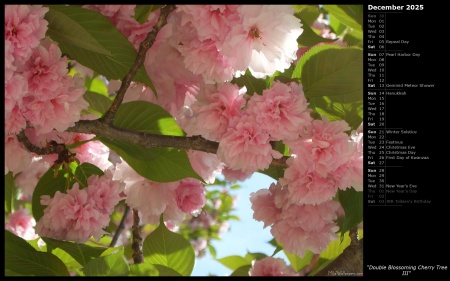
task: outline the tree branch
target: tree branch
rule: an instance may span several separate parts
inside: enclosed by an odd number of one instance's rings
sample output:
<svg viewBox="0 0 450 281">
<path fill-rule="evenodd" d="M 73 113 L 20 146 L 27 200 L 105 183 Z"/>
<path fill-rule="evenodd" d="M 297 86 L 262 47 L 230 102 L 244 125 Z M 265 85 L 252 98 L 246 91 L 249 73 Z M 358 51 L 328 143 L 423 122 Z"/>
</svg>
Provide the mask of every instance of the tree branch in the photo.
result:
<svg viewBox="0 0 450 281">
<path fill-rule="evenodd" d="M 215 154 L 217 151 L 219 143 L 208 140 L 200 136 L 185 137 L 179 136 L 173 136 L 150 134 L 116 127 L 105 123 L 100 119 L 96 120 L 81 120 L 72 127 L 67 129 L 67 131 L 89 134 L 94 134 L 99 137 L 103 137 L 112 140 L 116 140 L 123 141 L 135 144 L 147 149 L 162 147 L 166 147 L 182 149 L 191 149 Z M 279 167 L 287 167 L 286 163 L 287 157 L 283 157 L 279 159 L 273 159 L 272 165 Z"/>
<path fill-rule="evenodd" d="M 38 155 L 46 155 L 56 153 L 58 153 L 57 148 L 56 146 L 40 147 L 38 147 L 31 143 L 25 134 L 25 130 L 22 130 L 18 135 L 17 133 L 17 138 L 24 146 L 27 150 L 34 153 Z"/>
<path fill-rule="evenodd" d="M 127 74 L 123 79 L 121 85 L 115 98 L 113 102 L 108 110 L 102 118 L 106 124 L 112 124 L 115 114 L 122 103 L 125 94 L 132 81 L 133 78 L 139 69 L 143 64 L 145 60 L 145 56 L 148 50 L 154 43 L 157 35 L 160 30 L 167 22 L 167 16 L 175 9 L 175 5 L 167 5 L 161 8 L 160 15 L 158 21 L 152 30 L 148 34 L 146 38 L 141 42 L 136 59 L 130 70 Z"/>
<path fill-rule="evenodd" d="M 133 255 L 132 255 L 134 262 L 134 264 L 139 264 L 144 262 L 142 250 L 141 251 L 142 243 L 142 238 L 140 234 L 139 225 L 140 220 L 138 212 L 138 210 L 134 209 L 133 210 L 133 218 L 132 235 L 133 239 L 132 244 Z"/>
</svg>

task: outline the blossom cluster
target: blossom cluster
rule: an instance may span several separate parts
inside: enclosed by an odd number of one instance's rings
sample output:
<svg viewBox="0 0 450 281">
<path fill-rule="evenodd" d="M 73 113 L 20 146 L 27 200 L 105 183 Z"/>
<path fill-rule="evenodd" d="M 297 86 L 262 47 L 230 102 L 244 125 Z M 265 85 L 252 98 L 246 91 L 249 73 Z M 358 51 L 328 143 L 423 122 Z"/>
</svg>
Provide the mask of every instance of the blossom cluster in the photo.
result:
<svg viewBox="0 0 450 281">
<path fill-rule="evenodd" d="M 44 237 L 48 237 L 60 240 L 68 240 L 83 243 L 89 240 L 92 236 L 98 241 L 106 232 L 102 229 L 109 225 L 110 220 L 110 216 L 116 206 L 122 198 L 122 194 L 125 184 L 118 180 L 113 180 L 113 171 L 107 170 L 103 176 L 94 175 L 89 177 L 87 187 L 80 189 L 80 185 L 77 181 L 65 194 L 57 190 L 53 197 L 47 195 L 41 196 L 41 205 L 47 206 L 44 210 L 44 214 L 36 225 L 36 233 Z"/>
<path fill-rule="evenodd" d="M 31 158 L 17 141 L 15 135 L 27 127 L 33 127 L 38 134 L 44 134 L 56 130 L 62 133 L 69 127 L 74 125 L 80 118 L 82 110 L 88 108 L 88 103 L 82 98 L 85 91 L 83 78 L 77 76 L 73 77 L 67 75 L 67 58 L 63 56 L 57 42 L 51 40 L 46 35 L 48 23 L 44 18 L 49 8 L 41 5 L 6 5 L 5 10 L 5 145 L 7 152 L 5 159 L 5 173 L 11 171 L 15 174 L 19 173 L 27 165 L 31 162 Z"/>
<path fill-rule="evenodd" d="M 249 276 L 302 276 L 301 273 L 296 272 L 292 267 L 287 265 L 283 259 L 279 258 L 270 257 L 266 257 L 259 260 L 255 260 L 252 262 L 252 266 L 249 272 Z"/>
<path fill-rule="evenodd" d="M 294 16 L 293 5 L 178 5 L 168 18 L 145 57 L 144 66 L 158 95 L 142 83 L 132 82 L 125 95 L 123 102 L 139 100 L 157 104 L 170 113 L 187 136 L 199 135 L 208 140 L 218 142 L 217 154 L 186 150 L 193 170 L 208 184 L 213 183 L 216 175 L 221 174 L 229 181 L 244 181 L 255 172 L 266 170 L 274 160 L 289 156 L 284 174 L 277 183 L 251 194 L 250 199 L 255 219 L 271 227 L 271 233 L 286 251 L 302 257 L 307 250 L 320 254 L 337 236 L 336 218 L 343 214 L 343 209 L 334 198 L 338 190 L 352 187 L 358 191 L 362 191 L 362 127 L 352 133 L 348 124 L 342 120 L 314 119 L 301 82 L 284 83 L 276 80 L 259 94 L 231 82 L 248 71 L 256 78 L 264 78 L 285 70 L 301 55 L 297 40 L 303 32 L 301 20 Z M 40 156 L 26 151 L 15 136 L 23 130 L 30 143 L 43 148 L 51 141 L 68 144 L 88 141 L 72 150 L 79 163 L 90 162 L 105 172 L 103 176 L 90 176 L 87 188 L 76 183 L 65 192 L 58 191 L 52 196 L 41 196 L 41 205 L 46 206 L 43 215 L 36 225 L 37 235 L 83 243 L 93 237 L 98 240 L 104 234 L 115 206 L 122 200 L 131 208 L 138 211 L 142 224 L 158 224 L 162 214 L 166 223 L 175 225 L 183 221 L 187 215 L 193 216 L 192 229 L 198 224 L 206 228 L 217 222 L 201 212 L 207 202 L 205 185 L 200 180 L 191 178 L 170 182 L 155 182 L 143 177 L 99 141 L 89 141 L 94 135 L 63 132 L 78 121 L 89 117 L 80 113 L 90 105 L 82 98 L 85 92 L 83 76 L 68 76 L 67 60 L 56 43 L 46 36 L 48 22 L 43 18 L 49 9 L 39 5 L 7 5 L 5 13 L 5 173 L 13 172 L 16 185 L 20 187 L 22 200 L 29 200 L 39 179 L 57 158 L 56 154 Z M 97 11 L 108 18 L 136 49 L 156 24 L 160 11 L 152 11 L 142 23 L 134 18 L 137 5 L 83 5 L 87 9 Z M 255 262 L 249 275 L 296 275 L 282 261 L 271 258 Z M 120 81 L 109 80 L 106 85 L 111 96 L 120 86 Z M 199 236 L 193 243 L 200 252 L 206 244 Z M 290 151 L 275 149 L 274 143 L 286 146 Z M 8 229 L 14 229 L 12 216 Z"/>
<path fill-rule="evenodd" d="M 305 136 L 296 140 L 287 141 L 292 155 L 287 161 L 288 166 L 281 178 L 267 189 L 262 189 L 251 194 L 252 209 L 254 210 L 254 219 L 264 222 L 264 227 L 271 226 L 271 233 L 284 247 L 286 251 L 303 257 L 308 249 L 317 254 L 323 252 L 331 241 L 337 239 L 336 232 L 340 229 L 336 224 L 337 217 L 345 215 L 342 208 L 334 198 L 338 190 L 352 187 L 358 191 L 362 191 L 363 178 L 362 169 L 362 133 L 354 132 L 349 136 L 344 132 L 351 129 L 346 122 L 341 120 L 331 121 L 323 119 L 312 121 Z"/>
</svg>

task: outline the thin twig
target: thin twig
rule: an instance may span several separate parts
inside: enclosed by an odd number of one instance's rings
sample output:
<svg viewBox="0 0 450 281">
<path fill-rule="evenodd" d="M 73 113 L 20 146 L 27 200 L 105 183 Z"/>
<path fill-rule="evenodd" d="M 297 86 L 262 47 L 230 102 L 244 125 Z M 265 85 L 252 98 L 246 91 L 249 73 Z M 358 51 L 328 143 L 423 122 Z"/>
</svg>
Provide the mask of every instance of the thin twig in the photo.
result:
<svg viewBox="0 0 450 281">
<path fill-rule="evenodd" d="M 119 225 L 118 226 L 116 231 L 110 244 L 110 247 L 114 247 L 121 233 L 125 228 L 125 223 L 129 213 L 130 209 L 130 208 L 127 204 L 126 207 L 124 211 L 123 216 Z"/>
<path fill-rule="evenodd" d="M 106 124 L 112 124 L 115 114 L 122 103 L 125 94 L 132 81 L 133 78 L 143 64 L 145 60 L 145 56 L 148 50 L 154 43 L 157 35 L 160 30 L 167 22 L 167 16 L 175 9 L 175 5 L 167 5 L 161 8 L 160 15 L 158 21 L 152 30 L 148 34 L 146 38 L 141 42 L 135 61 L 130 70 L 123 79 L 121 85 L 113 102 L 108 110 L 104 115 L 102 119 Z"/>
</svg>

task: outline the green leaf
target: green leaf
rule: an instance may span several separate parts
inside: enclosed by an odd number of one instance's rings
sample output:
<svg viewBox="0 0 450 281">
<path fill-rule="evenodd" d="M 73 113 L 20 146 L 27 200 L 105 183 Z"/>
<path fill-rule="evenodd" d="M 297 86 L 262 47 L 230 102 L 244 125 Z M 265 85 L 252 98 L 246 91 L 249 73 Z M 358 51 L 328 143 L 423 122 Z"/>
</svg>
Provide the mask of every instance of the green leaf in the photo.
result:
<svg viewBox="0 0 450 281">
<path fill-rule="evenodd" d="M 312 270 L 309 275 L 313 276 L 318 273 L 318 272 L 324 268 L 341 254 L 344 250 L 344 249 L 350 245 L 351 241 L 350 237 L 348 232 L 346 232 L 342 239 L 338 239 L 331 242 L 325 250 L 320 255 L 320 257 L 318 261 Z M 338 235 L 339 237 L 339 232 Z"/>
<path fill-rule="evenodd" d="M 233 271 L 230 276 L 249 276 L 249 271 L 252 266 L 253 265 L 246 265 L 242 266 Z"/>
<path fill-rule="evenodd" d="M 94 259 L 100 257 L 104 251 L 109 248 L 98 247 L 94 247 L 83 244 L 79 244 L 70 242 L 57 240 L 49 238 L 41 238 L 49 245 L 53 248 L 59 248 L 67 253 L 83 266 L 84 266 L 89 262 Z"/>
<path fill-rule="evenodd" d="M 76 177 L 79 182 L 79 188 L 81 189 L 88 186 L 88 178 L 93 175 L 97 175 L 100 176 L 104 175 L 104 172 L 99 168 L 91 163 L 85 162 L 78 166 L 75 172 Z"/>
<path fill-rule="evenodd" d="M 87 263 L 84 269 L 84 274 L 87 276 L 128 276 L 130 270 L 127 263 L 124 258 L 124 253 L 123 248 L 119 252 L 106 256 L 102 256 L 90 261 L 91 262 Z"/>
<path fill-rule="evenodd" d="M 65 264 L 58 258 L 54 255 L 50 253 L 36 251 L 34 248 L 23 239 L 6 230 L 5 231 L 5 273 L 13 275 L 47 276 L 69 276 L 69 273 Z"/>
<path fill-rule="evenodd" d="M 319 35 L 315 32 L 313 31 L 309 25 L 305 23 L 302 27 L 304 29 L 303 30 L 302 34 L 298 37 L 297 41 L 299 45 L 310 47 L 324 42 L 327 43 L 336 41 L 338 39 L 331 39 L 325 38 Z"/>
<path fill-rule="evenodd" d="M 46 245 L 42 245 L 42 249 L 38 244 L 40 239 L 41 241 L 41 238 L 39 237 L 33 240 L 26 240 L 26 242 L 32 246 L 36 251 L 40 251 L 44 252 L 48 251 L 46 249 Z"/>
<path fill-rule="evenodd" d="M 363 48 L 364 42 L 362 37 L 359 33 L 352 31 L 354 30 L 350 30 L 344 35 L 343 40 L 349 46 L 356 46 L 362 48 Z"/>
<path fill-rule="evenodd" d="M 107 97 L 101 94 L 89 91 L 86 91 L 83 97 L 89 104 L 88 112 L 94 114 L 98 115 L 100 117 L 108 110 L 112 103 L 112 101 Z"/>
<path fill-rule="evenodd" d="M 212 245 L 208 243 L 208 245 L 207 246 L 210 253 L 213 258 L 216 259 L 217 254 L 216 249 Z"/>
<path fill-rule="evenodd" d="M 145 263 L 140 263 L 142 264 L 134 264 L 130 265 L 130 272 L 129 276 L 158 276 L 160 275 L 158 270 L 154 265 Z"/>
<path fill-rule="evenodd" d="M 338 20 L 342 23 L 353 29 L 356 32 L 360 33 L 362 38 L 363 30 L 362 31 L 363 22 L 363 5 L 323 5 L 323 8 L 326 10 Z"/>
<path fill-rule="evenodd" d="M 231 189 L 229 190 L 234 190 L 238 189 L 242 187 L 240 184 L 234 184 L 229 187 Z"/>
<path fill-rule="evenodd" d="M 108 18 L 98 12 L 74 5 L 67 6 L 63 5 L 49 5 L 50 10 L 45 16 L 49 23 L 47 32 L 53 40 L 57 41 L 62 52 L 66 54 L 72 59 L 104 76 L 108 79 L 122 80 L 129 71 L 136 58 L 137 54 L 132 44 L 122 35 Z M 92 40 L 89 40 L 89 49 L 82 43 L 73 44 L 73 37 L 77 38 L 79 32 L 83 34 L 88 34 L 98 42 L 98 45 L 93 45 Z M 134 81 L 145 83 L 155 90 L 148 76 L 144 67 L 142 66 L 134 77 Z M 66 36 L 54 36 L 63 32 Z M 92 46 L 102 46 L 94 50 Z M 78 39 L 74 42 L 84 42 Z M 102 51 L 104 48 L 106 52 Z"/>
<path fill-rule="evenodd" d="M 301 78 L 305 95 L 309 102 L 311 108 L 322 116 L 326 116 L 330 121 L 335 120 L 344 120 L 349 124 L 351 128 L 355 129 L 361 124 L 363 116 L 363 51 L 358 48 L 344 48 L 330 44 L 326 44 L 312 48 L 301 57 L 293 73 L 293 78 Z"/>
<path fill-rule="evenodd" d="M 347 25 L 355 29 L 362 29 L 364 18 L 364 6 L 362 5 L 337 5 L 341 10 L 345 12 L 347 16 L 348 16 L 359 25 L 355 25 L 352 23 Z"/>
<path fill-rule="evenodd" d="M 294 5 L 295 14 L 296 16 L 302 20 L 302 23 L 305 23 L 310 26 L 316 21 L 320 14 L 319 7 L 316 5 L 301 5 L 303 6 L 300 10 L 295 7 L 296 6 L 298 5 Z"/>
<path fill-rule="evenodd" d="M 92 78 L 90 76 L 86 76 L 85 79 L 85 90 L 93 92 L 98 93 L 106 97 L 109 97 L 107 86 L 105 83 L 105 82 L 100 76 L 96 76 Z"/>
<path fill-rule="evenodd" d="M 163 265 L 157 264 L 152 265 L 158 270 L 159 274 L 159 276 L 182 276 L 182 275 L 173 269 L 169 267 Z"/>
<path fill-rule="evenodd" d="M 154 11 L 164 6 L 165 5 L 137 5 L 135 9 L 135 13 L 134 18 L 141 24 L 142 24 L 147 21 L 149 14 Z"/>
<path fill-rule="evenodd" d="M 263 253 L 253 253 L 249 252 L 245 255 L 245 259 L 251 263 L 254 260 L 259 260 L 264 258 L 268 256 L 267 255 Z"/>
<path fill-rule="evenodd" d="M 333 32 L 338 36 L 342 36 L 344 32 L 344 31 L 348 31 L 347 26 L 341 23 L 333 14 L 329 14 L 329 20 L 330 24 L 329 25 L 332 31 Z"/>
<path fill-rule="evenodd" d="M 268 243 L 276 248 L 274 251 L 274 252 L 271 256 L 273 257 L 274 256 L 279 252 L 283 250 L 283 246 L 274 238 L 272 239 L 268 242 Z"/>
<path fill-rule="evenodd" d="M 188 157 L 184 150 L 169 148 L 160 148 L 146 149 L 140 146 L 128 142 L 106 139 L 108 138 L 99 137 L 100 141 L 113 150 L 139 174 L 146 178 L 156 182 L 168 182 L 175 181 L 189 177 L 198 179 L 204 182 L 204 180 L 193 170 Z"/>
<path fill-rule="evenodd" d="M 228 268 L 234 271 L 241 267 L 246 265 L 250 265 L 251 267 L 251 261 L 249 261 L 243 257 L 236 255 L 233 255 L 222 258 L 216 260 Z"/>
<path fill-rule="evenodd" d="M 113 124 L 117 127 L 129 129 L 152 134 L 179 136 L 185 136 L 185 134 L 170 114 L 160 106 L 146 101 L 133 101 L 122 104 L 117 111 Z"/>
<path fill-rule="evenodd" d="M 15 208 L 14 207 L 19 190 L 15 185 L 13 175 L 11 171 L 5 175 L 5 213 L 9 213 L 13 212 Z"/>
<path fill-rule="evenodd" d="M 40 200 L 42 195 L 48 195 L 52 198 L 56 192 L 56 191 L 65 192 L 67 185 L 68 180 L 65 173 L 60 170 L 54 178 L 55 172 L 55 168 L 50 167 L 48 171 L 44 174 L 38 182 L 33 192 L 32 201 L 32 212 L 36 222 L 43 216 L 44 210 L 47 206 L 40 205 Z"/>
<path fill-rule="evenodd" d="M 277 180 L 282 177 L 283 177 L 284 173 L 284 168 L 279 166 L 276 166 L 272 164 L 271 164 L 268 166 L 270 167 L 265 170 L 259 170 L 258 172 L 269 176 L 276 180 Z"/>
<path fill-rule="evenodd" d="M 267 84 L 265 79 L 260 79 L 253 77 L 248 69 L 247 69 L 244 75 L 242 75 L 238 78 L 233 78 L 231 82 L 232 83 L 237 85 L 241 88 L 245 86 L 247 90 L 247 94 L 251 96 L 255 93 L 259 94 L 260 95 L 262 94 L 263 90 L 267 88 Z M 271 78 L 266 78 L 269 79 Z"/>
<path fill-rule="evenodd" d="M 193 248 L 189 241 L 185 239 L 182 235 L 169 231 L 165 225 L 163 220 L 163 216 L 161 214 L 160 224 L 155 230 L 146 237 L 143 243 L 143 254 L 145 263 L 149 263 L 155 265 L 162 265 L 171 268 L 183 276 L 189 276 L 192 272 L 195 262 L 195 253 Z"/>
<path fill-rule="evenodd" d="M 294 254 L 285 252 L 284 250 L 284 252 L 290 263 L 293 269 L 297 272 L 301 270 L 305 267 L 310 264 L 311 261 L 314 256 L 314 253 L 306 249 L 304 257 L 302 258 Z"/>
<path fill-rule="evenodd" d="M 60 259 L 66 266 L 69 271 L 74 270 L 74 271 L 82 268 L 84 267 L 71 256 L 66 252 L 58 248 L 52 250 L 51 253 Z"/>
<path fill-rule="evenodd" d="M 340 231 L 345 234 L 348 230 L 355 228 L 358 224 L 362 222 L 363 218 L 363 192 L 358 192 L 353 188 L 349 188 L 344 191 L 339 189 L 338 193 L 338 197 L 341 204 L 345 212 L 344 222 Z"/>
<path fill-rule="evenodd" d="M 87 50 L 96 53 L 103 55 L 109 56 L 113 55 L 97 41 L 95 37 L 90 34 L 86 29 L 75 20 L 68 16 L 63 12 L 56 10 L 51 5 L 49 11 L 45 14 L 45 18 L 48 22 L 48 28 L 47 33 L 53 40 L 58 42 L 62 41 L 68 44 L 74 45 L 78 48 Z"/>
</svg>

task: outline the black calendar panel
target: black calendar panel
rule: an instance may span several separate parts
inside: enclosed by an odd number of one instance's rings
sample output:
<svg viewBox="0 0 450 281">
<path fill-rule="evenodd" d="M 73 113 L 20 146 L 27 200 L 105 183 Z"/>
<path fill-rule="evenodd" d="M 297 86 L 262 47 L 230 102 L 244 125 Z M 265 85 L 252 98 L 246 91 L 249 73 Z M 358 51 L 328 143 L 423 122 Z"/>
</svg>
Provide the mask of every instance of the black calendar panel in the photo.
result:
<svg viewBox="0 0 450 281">
<path fill-rule="evenodd" d="M 444 36 L 433 25 L 444 24 L 449 15 L 443 15 L 437 6 L 427 3 L 413 4 L 382 3 L 365 4 L 365 15 L 364 52 L 365 56 L 364 97 L 365 102 L 364 119 L 365 172 L 364 199 L 364 225 L 367 250 L 365 254 L 365 276 L 390 276 L 407 277 L 448 275 L 448 259 L 439 258 L 439 251 L 448 251 L 448 245 L 438 249 L 431 245 L 435 243 L 439 244 L 439 225 L 448 220 L 449 209 L 446 197 L 448 166 L 447 118 L 448 106 L 446 99 L 447 92 L 444 88 L 447 78 L 447 59 L 442 44 Z"/>
</svg>

